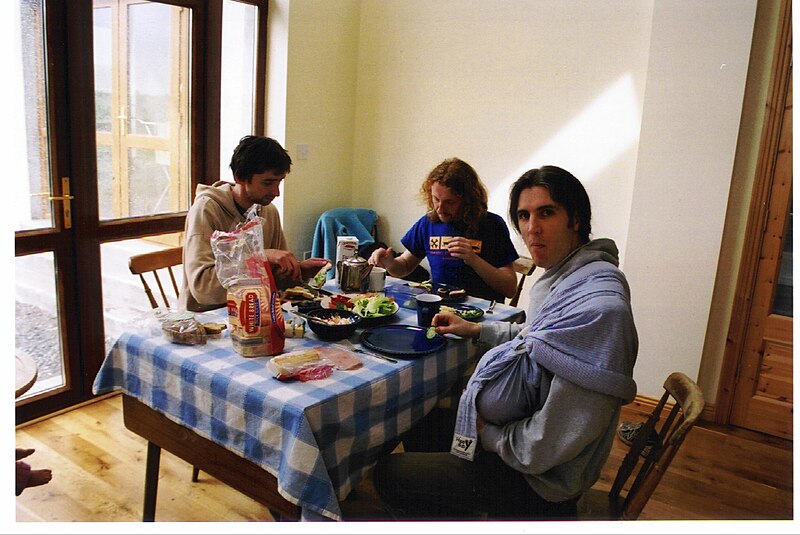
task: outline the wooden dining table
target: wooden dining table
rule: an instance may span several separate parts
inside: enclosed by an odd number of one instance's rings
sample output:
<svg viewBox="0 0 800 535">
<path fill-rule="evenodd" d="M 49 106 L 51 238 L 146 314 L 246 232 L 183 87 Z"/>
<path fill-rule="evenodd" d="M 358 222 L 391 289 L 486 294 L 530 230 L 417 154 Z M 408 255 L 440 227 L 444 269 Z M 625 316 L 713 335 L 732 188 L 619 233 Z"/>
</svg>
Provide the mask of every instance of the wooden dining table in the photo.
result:
<svg viewBox="0 0 800 535">
<path fill-rule="evenodd" d="M 432 410 L 477 359 L 479 348 L 468 340 L 448 336 L 443 348 L 430 353 L 410 356 L 392 355 L 396 363 L 358 352 L 363 365 L 353 370 L 335 370 L 328 378 L 308 381 L 279 381 L 267 370 L 268 357 L 243 357 L 234 351 L 228 331 L 202 345 L 171 344 L 152 324 L 123 333 L 106 356 L 92 388 L 96 395 L 118 390 L 123 393 L 123 415 L 125 426 L 148 441 L 143 512 L 145 522 L 155 519 L 160 452 L 163 448 L 264 505 L 279 519 L 343 520 L 339 504 L 367 474 L 381 456 L 390 453 L 405 432 Z M 525 316 L 523 310 L 500 304 L 481 321 L 519 321 Z M 302 338 L 286 338 L 285 351 L 339 343 L 320 341 L 309 329 Z M 388 278 L 385 292 L 401 300 L 410 292 L 404 281 Z M 416 310 L 401 306 L 391 322 L 400 325 L 416 325 Z M 200 321 L 226 321 L 226 309 L 197 314 Z M 469 297 L 467 303 L 486 310 L 490 302 Z M 363 348 L 359 330 L 347 341 L 357 348 Z M 325 287 L 337 291 L 332 280 Z"/>
</svg>

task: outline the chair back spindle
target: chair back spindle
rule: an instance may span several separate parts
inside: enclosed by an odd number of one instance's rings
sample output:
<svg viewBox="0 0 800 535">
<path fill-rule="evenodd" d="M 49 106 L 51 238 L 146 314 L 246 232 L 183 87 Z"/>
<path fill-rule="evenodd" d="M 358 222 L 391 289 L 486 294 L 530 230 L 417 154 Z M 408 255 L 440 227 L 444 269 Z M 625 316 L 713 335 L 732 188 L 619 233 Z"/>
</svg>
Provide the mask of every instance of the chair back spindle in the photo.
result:
<svg viewBox="0 0 800 535">
<path fill-rule="evenodd" d="M 579 519 L 636 520 L 653 493 L 691 429 L 701 415 L 705 402 L 702 392 L 695 382 L 683 373 L 673 371 L 663 384 L 665 390 L 657 404 L 637 433 L 618 470 L 610 491 L 603 497 L 598 489 L 589 489 L 579 501 Z M 626 494 L 622 496 L 623 491 L 634 474 L 633 481 L 629 486 Z"/>
<path fill-rule="evenodd" d="M 166 278 L 168 275 L 175 297 L 179 296 L 179 289 L 173 268 L 182 264 L 183 247 L 175 247 L 167 249 L 132 256 L 129 260 L 129 268 L 132 274 L 139 276 L 146 295 L 152 308 L 157 308 L 161 306 L 170 307 L 169 297 L 159 272 Z M 147 279 L 148 275 L 153 279 L 157 288 L 162 301 L 160 305 Z"/>
<path fill-rule="evenodd" d="M 512 265 L 515 272 L 520 275 L 517 286 L 515 295 L 511 299 L 508 306 L 517 307 L 519 300 L 526 278 L 534 272 L 537 267 L 531 258 L 521 256 L 514 261 Z"/>
</svg>

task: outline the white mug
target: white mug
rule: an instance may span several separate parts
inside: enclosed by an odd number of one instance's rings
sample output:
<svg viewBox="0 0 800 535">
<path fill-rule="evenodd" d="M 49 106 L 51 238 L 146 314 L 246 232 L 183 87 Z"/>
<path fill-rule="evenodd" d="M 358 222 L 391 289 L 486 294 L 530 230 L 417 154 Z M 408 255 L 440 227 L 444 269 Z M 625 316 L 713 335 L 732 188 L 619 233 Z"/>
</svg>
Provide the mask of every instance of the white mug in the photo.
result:
<svg viewBox="0 0 800 535">
<path fill-rule="evenodd" d="M 369 277 L 369 282 L 368 291 L 377 292 L 385 290 L 386 270 L 383 268 L 378 266 L 374 266 L 370 272 Z"/>
</svg>

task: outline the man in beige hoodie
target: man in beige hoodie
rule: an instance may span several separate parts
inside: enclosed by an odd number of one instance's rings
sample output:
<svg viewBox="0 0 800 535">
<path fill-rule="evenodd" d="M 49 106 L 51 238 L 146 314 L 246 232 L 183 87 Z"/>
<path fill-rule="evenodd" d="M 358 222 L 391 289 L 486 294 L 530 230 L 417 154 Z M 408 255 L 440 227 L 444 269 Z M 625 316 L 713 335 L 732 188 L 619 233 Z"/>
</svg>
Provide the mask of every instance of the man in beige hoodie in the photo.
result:
<svg viewBox="0 0 800 535">
<path fill-rule="evenodd" d="M 279 187 L 290 171 L 291 158 L 284 148 L 274 139 L 258 136 L 244 136 L 234 151 L 230 164 L 235 183 L 217 181 L 212 185 L 198 184 L 194 202 L 187 215 L 185 227 L 185 240 L 183 257 L 184 275 L 180 296 L 180 307 L 192 311 L 203 311 L 226 306 L 227 292 L 218 279 L 215 267 L 215 259 L 210 242 L 211 235 L 216 230 L 228 232 L 245 221 L 245 212 L 256 203 L 263 222 L 265 255 L 271 266 L 279 287 L 286 287 L 311 277 L 329 261 L 323 258 L 312 258 L 300 261 L 289 251 L 277 208 L 270 203 L 280 194 Z"/>
</svg>

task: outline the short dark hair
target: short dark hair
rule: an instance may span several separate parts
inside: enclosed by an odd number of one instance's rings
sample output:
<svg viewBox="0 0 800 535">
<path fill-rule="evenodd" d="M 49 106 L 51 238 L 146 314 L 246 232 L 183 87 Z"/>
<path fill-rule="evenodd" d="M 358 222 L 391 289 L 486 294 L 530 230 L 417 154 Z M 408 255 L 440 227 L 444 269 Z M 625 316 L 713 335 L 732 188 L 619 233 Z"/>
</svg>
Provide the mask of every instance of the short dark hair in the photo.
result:
<svg viewBox="0 0 800 535">
<path fill-rule="evenodd" d="M 289 173 L 292 161 L 287 151 L 275 140 L 269 137 L 249 135 L 242 138 L 233 153 L 230 164 L 233 175 L 241 180 L 250 182 L 254 174 L 262 173 L 268 170 L 272 170 L 281 173 Z"/>
<path fill-rule="evenodd" d="M 591 230 L 591 207 L 588 195 L 582 183 L 574 176 L 564 169 L 554 166 L 543 166 L 539 168 L 527 171 L 513 184 L 510 196 L 509 209 L 509 216 L 518 233 L 520 230 L 517 210 L 520 196 L 522 191 L 535 186 L 539 186 L 547 188 L 553 200 L 565 207 L 571 225 L 576 219 L 579 223 L 578 234 L 582 244 L 588 243 Z"/>
</svg>

